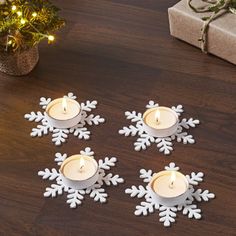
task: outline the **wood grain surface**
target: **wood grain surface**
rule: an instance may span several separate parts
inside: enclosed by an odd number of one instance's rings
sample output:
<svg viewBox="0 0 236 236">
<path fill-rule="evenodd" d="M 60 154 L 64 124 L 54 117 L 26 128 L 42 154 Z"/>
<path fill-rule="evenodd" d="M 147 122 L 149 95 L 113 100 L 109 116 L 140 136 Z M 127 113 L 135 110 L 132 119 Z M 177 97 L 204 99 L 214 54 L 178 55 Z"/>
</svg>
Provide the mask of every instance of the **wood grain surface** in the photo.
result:
<svg viewBox="0 0 236 236">
<path fill-rule="evenodd" d="M 200 235 L 236 235 L 235 230 L 236 203 L 235 178 L 236 101 L 236 67 L 214 56 L 202 54 L 199 49 L 173 38 L 169 34 L 167 8 L 175 4 L 178 0 L 68 0 L 59 0 L 54 2 L 63 9 L 62 14 L 67 20 L 67 25 L 58 35 L 56 44 L 48 46 L 45 42 L 40 45 L 40 61 L 36 68 L 30 75 L 18 78 L 0 74 L 0 203 L 0 235 L 6 236 L 19 235 L 91 236 L 100 235 L 109 236 Z M 204 189 L 209 189 L 216 194 L 216 199 L 199 205 L 203 212 L 203 220 L 191 220 L 179 213 L 175 224 L 170 228 L 164 228 L 159 221 L 158 212 L 146 217 L 135 217 L 133 212 L 139 200 L 131 198 L 123 192 L 128 186 L 143 184 L 138 176 L 140 168 L 159 170 L 172 161 L 180 166 L 183 173 L 187 174 L 193 171 L 201 171 L 205 173 L 205 181 L 200 185 Z M 37 175 L 38 170 L 55 166 L 53 159 L 55 152 L 77 153 L 88 146 L 94 149 L 97 159 L 107 156 L 117 156 L 119 161 L 113 171 L 125 178 L 125 183 L 117 187 L 106 188 L 109 195 L 108 203 L 102 205 L 94 202 L 87 196 L 82 206 L 74 210 L 67 207 L 65 195 L 54 199 L 43 197 L 44 188 L 50 183 L 40 179 Z M 167 106 L 183 104 L 186 112 L 185 116 L 198 118 L 202 122 L 199 127 L 191 131 L 197 142 L 193 145 L 186 145 L 175 143 L 175 151 L 167 158 L 159 153 L 154 145 L 145 151 L 137 152 L 133 150 L 134 137 L 126 138 L 118 134 L 118 129 L 128 124 L 123 113 L 128 110 L 144 111 L 146 103 L 151 99 Z M 92 136 L 90 141 L 81 141 L 71 135 L 67 143 L 60 147 L 55 147 L 51 141 L 51 135 L 41 138 L 31 138 L 29 134 L 34 124 L 23 119 L 25 113 L 38 110 L 38 101 L 41 96 L 57 98 L 70 91 L 74 92 L 80 101 L 96 99 L 100 102 L 96 112 L 106 117 L 106 123 L 97 127 L 92 127 Z"/>
</svg>

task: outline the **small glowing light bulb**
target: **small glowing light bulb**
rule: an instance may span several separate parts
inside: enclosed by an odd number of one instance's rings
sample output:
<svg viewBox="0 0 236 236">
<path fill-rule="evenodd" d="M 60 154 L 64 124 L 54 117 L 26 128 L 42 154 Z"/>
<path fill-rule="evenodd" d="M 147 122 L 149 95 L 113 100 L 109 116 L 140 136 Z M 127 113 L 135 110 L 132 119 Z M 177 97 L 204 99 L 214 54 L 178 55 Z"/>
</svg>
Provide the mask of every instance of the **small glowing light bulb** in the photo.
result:
<svg viewBox="0 0 236 236">
<path fill-rule="evenodd" d="M 14 4 L 12 7 L 12 11 L 15 11 L 17 8 Z"/>
<path fill-rule="evenodd" d="M 80 158 L 79 166 L 79 170 L 81 173 L 85 165 L 85 161 L 83 157 Z"/>
<path fill-rule="evenodd" d="M 49 35 L 48 38 L 49 41 L 54 41 L 55 39 L 56 38 L 52 35 Z"/>
<path fill-rule="evenodd" d="M 155 119 L 158 125 L 159 122 L 160 124 L 160 113 L 159 109 L 157 109 L 155 115 Z"/>
<path fill-rule="evenodd" d="M 13 44 L 12 43 L 12 40 L 10 40 L 6 43 L 9 45 Z"/>
<path fill-rule="evenodd" d="M 25 24 L 26 22 L 26 20 L 25 19 L 21 19 L 21 22 L 20 20 L 21 24 Z"/>
<path fill-rule="evenodd" d="M 172 190 L 173 189 L 175 180 L 176 180 L 176 175 L 175 171 L 172 171 L 170 179 L 170 183 L 169 186 Z"/>
<path fill-rule="evenodd" d="M 36 17 L 37 15 L 36 11 L 35 13 L 34 11 L 32 14 L 33 17 Z"/>
<path fill-rule="evenodd" d="M 18 11 L 17 14 L 19 17 L 22 16 L 22 12 L 20 11 Z"/>
<path fill-rule="evenodd" d="M 63 113 L 65 114 L 67 110 L 67 104 L 66 97 L 63 97 L 62 102 Z"/>
</svg>

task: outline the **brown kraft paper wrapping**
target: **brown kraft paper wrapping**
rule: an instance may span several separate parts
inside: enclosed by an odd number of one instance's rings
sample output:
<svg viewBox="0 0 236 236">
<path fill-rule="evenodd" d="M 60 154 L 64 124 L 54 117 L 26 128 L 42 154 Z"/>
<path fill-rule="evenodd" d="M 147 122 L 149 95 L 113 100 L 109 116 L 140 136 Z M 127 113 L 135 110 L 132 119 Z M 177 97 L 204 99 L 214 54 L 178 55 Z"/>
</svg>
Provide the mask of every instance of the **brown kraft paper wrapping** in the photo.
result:
<svg viewBox="0 0 236 236">
<path fill-rule="evenodd" d="M 231 13 L 227 13 L 217 18 L 211 22 L 208 31 L 207 48 L 208 52 L 213 54 L 226 60 L 236 65 L 236 15 Z M 201 29 L 204 23 L 204 22 L 201 18 L 205 16 L 209 16 L 209 13 L 195 13 L 188 5 L 187 0 L 183 0 L 178 3 L 172 7 L 168 9 L 169 21 L 170 27 L 170 31 L 171 35 L 175 37 L 185 41 L 195 46 L 200 48 L 200 43 L 198 40 L 201 36 Z M 201 0 L 192 1 L 194 5 L 199 6 L 205 4 Z"/>
</svg>

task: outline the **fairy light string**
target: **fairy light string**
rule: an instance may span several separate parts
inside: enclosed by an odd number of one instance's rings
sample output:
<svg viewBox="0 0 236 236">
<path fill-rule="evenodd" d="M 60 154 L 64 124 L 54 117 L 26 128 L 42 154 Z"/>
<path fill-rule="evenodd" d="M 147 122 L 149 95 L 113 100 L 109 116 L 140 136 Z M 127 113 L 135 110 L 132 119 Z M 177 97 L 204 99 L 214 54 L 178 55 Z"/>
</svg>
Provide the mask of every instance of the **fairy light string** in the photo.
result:
<svg viewBox="0 0 236 236">
<path fill-rule="evenodd" d="M 64 25 L 64 19 L 60 18 L 58 14 L 59 9 L 47 0 L 37 0 L 33 1 L 25 0 L 14 0 L 16 1 L 5 0 L 0 6 L 0 51 L 14 52 L 26 49 L 34 46 L 42 40 L 46 38 L 50 44 L 55 40 L 55 36 L 51 32 L 55 31 Z"/>
</svg>

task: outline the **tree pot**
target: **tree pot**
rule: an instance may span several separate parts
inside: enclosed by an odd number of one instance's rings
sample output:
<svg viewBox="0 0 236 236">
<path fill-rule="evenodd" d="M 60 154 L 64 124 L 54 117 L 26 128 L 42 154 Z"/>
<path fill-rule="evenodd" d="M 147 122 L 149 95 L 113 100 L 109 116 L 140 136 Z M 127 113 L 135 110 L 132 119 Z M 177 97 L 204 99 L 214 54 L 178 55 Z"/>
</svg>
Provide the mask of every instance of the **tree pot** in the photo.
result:
<svg viewBox="0 0 236 236">
<path fill-rule="evenodd" d="M 39 59 L 38 45 L 34 47 L 25 50 L 14 53 L 12 53 L 0 52 L 0 71 L 7 74 L 16 76 L 20 76 L 25 75 L 29 73 L 33 70 L 37 63 Z"/>
</svg>

